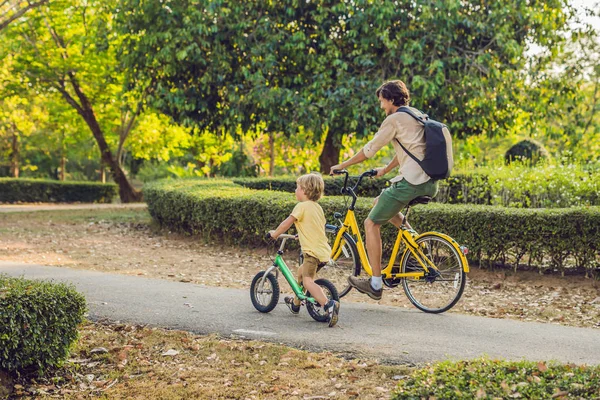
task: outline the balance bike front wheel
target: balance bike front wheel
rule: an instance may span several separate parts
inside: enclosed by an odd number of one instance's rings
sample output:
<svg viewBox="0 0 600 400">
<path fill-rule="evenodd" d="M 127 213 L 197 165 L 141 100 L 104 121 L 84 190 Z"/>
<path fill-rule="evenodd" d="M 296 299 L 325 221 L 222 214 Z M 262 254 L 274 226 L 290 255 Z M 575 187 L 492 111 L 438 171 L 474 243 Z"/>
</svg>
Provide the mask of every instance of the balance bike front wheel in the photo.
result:
<svg viewBox="0 0 600 400">
<path fill-rule="evenodd" d="M 260 271 L 253 279 L 250 290 L 251 301 L 254 307 L 259 311 L 263 313 L 267 313 L 273 310 L 276 306 L 279 300 L 280 290 L 278 282 L 275 276 L 270 273 L 263 279 L 264 274 L 265 276 L 265 271 Z"/>
</svg>

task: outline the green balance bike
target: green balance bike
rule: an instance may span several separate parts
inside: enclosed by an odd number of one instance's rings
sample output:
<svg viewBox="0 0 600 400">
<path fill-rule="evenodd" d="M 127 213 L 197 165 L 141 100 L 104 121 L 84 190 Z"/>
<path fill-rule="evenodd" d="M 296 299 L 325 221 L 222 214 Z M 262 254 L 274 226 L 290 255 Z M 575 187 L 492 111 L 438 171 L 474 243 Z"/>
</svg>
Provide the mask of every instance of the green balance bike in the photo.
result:
<svg viewBox="0 0 600 400">
<path fill-rule="evenodd" d="M 302 285 L 298 283 L 282 257 L 284 252 L 285 244 L 288 239 L 296 240 L 298 236 L 286 234 L 283 234 L 278 237 L 282 239 L 281 244 L 273 263 L 266 271 L 260 271 L 253 279 L 250 290 L 251 301 L 254 307 L 259 311 L 263 313 L 267 313 L 273 310 L 279 301 L 280 291 L 278 279 L 280 271 L 292 289 L 294 293 L 306 306 L 308 312 L 312 318 L 319 322 L 328 322 L 329 318 L 328 313 L 318 303 Z M 325 295 L 329 299 L 333 299 L 339 302 L 339 295 L 335 286 L 329 281 L 325 279 L 318 279 L 314 282 L 321 287 Z M 271 239 L 268 233 L 266 238 Z"/>
</svg>

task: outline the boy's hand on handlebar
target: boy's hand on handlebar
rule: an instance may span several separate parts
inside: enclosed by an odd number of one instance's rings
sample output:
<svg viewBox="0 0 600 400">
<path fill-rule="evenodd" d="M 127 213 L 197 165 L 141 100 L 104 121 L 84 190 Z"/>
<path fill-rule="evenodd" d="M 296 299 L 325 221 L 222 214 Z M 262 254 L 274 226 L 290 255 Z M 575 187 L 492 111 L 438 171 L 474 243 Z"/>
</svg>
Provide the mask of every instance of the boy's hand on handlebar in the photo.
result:
<svg viewBox="0 0 600 400">
<path fill-rule="evenodd" d="M 379 167 L 381 168 L 376 168 L 377 174 L 374 176 L 381 177 L 379 176 L 384 176 L 386 173 L 385 169 L 387 168 L 385 167 Z"/>
<path fill-rule="evenodd" d="M 266 239 L 269 240 L 273 240 L 273 241 L 277 240 L 277 239 L 279 235 L 275 236 L 275 230 L 270 230 L 266 235 Z"/>
</svg>

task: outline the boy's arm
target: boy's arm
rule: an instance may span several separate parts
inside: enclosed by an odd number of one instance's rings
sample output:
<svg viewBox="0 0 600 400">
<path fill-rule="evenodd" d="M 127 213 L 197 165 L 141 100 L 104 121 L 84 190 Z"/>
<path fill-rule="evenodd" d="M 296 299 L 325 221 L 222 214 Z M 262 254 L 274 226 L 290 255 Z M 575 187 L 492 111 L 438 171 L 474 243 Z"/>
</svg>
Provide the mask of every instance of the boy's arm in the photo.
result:
<svg viewBox="0 0 600 400">
<path fill-rule="evenodd" d="M 270 234 L 273 239 L 276 239 L 282 234 L 289 230 L 294 223 L 297 219 L 293 216 L 291 215 L 283 221 L 277 228 L 276 230 L 269 231 Z"/>
</svg>

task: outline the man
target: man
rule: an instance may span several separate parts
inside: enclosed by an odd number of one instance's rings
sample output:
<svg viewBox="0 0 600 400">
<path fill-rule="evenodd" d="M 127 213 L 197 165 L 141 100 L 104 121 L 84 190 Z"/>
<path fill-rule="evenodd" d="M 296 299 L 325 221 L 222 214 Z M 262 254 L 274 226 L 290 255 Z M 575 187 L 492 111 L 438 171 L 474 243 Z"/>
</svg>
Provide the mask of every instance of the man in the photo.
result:
<svg viewBox="0 0 600 400">
<path fill-rule="evenodd" d="M 349 284 L 361 292 L 376 300 L 380 300 L 382 295 L 381 261 L 382 253 L 381 226 L 388 221 L 400 228 L 403 216 L 400 212 L 412 199 L 422 196 L 435 196 L 438 189 L 437 185 L 409 155 L 403 150 L 398 141 L 410 152 L 421 161 L 425 156 L 425 143 L 424 126 L 407 113 L 396 111 L 403 106 L 409 106 L 410 94 L 404 83 L 399 80 L 386 82 L 375 91 L 381 106 L 387 116 L 371 141 L 365 145 L 363 149 L 351 158 L 331 168 L 331 175 L 336 170 L 345 169 L 355 164 L 360 163 L 373 156 L 385 145 L 392 143 L 396 154 L 386 167 L 377 168 L 377 176 L 383 176 L 399 165 L 399 174 L 391 180 L 391 186 L 384 190 L 375 200 L 375 204 L 364 224 L 365 226 L 367 251 L 373 274 L 372 278 L 365 280 L 353 276 L 349 278 Z M 422 115 L 418 110 L 411 108 L 418 115 Z"/>
</svg>

